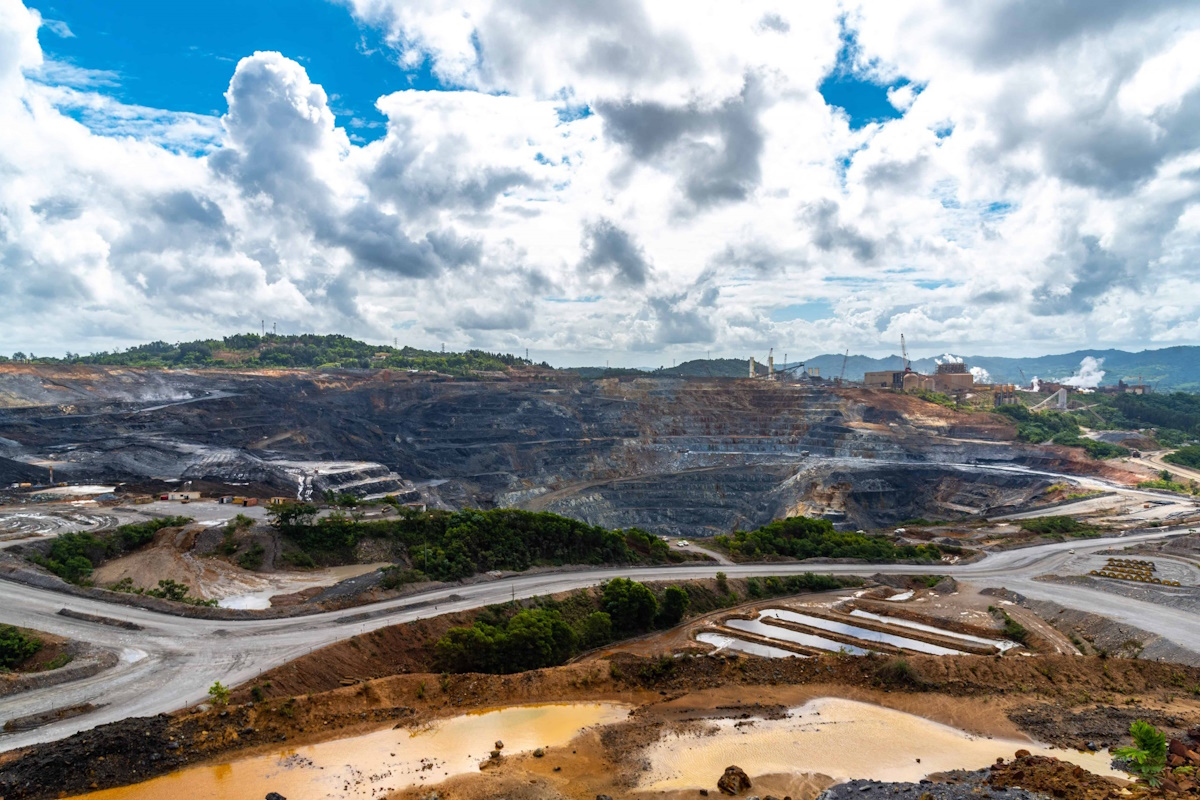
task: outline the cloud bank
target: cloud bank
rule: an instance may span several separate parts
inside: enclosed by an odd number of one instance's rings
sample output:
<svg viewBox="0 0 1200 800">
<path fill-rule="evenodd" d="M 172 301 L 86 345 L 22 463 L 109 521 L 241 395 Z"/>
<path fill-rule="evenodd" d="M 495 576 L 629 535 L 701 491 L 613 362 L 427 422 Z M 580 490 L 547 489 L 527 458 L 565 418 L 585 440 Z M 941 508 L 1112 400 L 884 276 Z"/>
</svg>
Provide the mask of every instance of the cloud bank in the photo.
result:
<svg viewBox="0 0 1200 800">
<path fill-rule="evenodd" d="M 757 352 L 893 352 L 902 331 L 917 351 L 1042 352 L 1084 346 L 1163 346 L 1200 340 L 1200 7 L 1188 2 L 1045 4 L 1030 0 L 771 3 L 538 0 L 345 0 L 346 13 L 384 32 L 401 70 L 425 65 L 449 90 L 399 92 L 378 98 L 387 134 L 364 146 L 351 141 L 322 88 L 289 53 L 247 53 L 232 70 L 221 118 L 123 104 L 105 91 L 117 77 L 47 60 L 38 39 L 72 31 L 13 0 L 0 4 L 0 350 L 77 351 L 254 329 L 264 317 L 284 331 L 338 331 L 379 341 L 523 351 L 559 363 L 659 364 L 669 359 Z M 833 73 L 889 99 L 892 110 L 881 123 L 825 101 L 819 87 Z M 784 313 L 791 308 L 828 309 L 826 317 Z"/>
</svg>

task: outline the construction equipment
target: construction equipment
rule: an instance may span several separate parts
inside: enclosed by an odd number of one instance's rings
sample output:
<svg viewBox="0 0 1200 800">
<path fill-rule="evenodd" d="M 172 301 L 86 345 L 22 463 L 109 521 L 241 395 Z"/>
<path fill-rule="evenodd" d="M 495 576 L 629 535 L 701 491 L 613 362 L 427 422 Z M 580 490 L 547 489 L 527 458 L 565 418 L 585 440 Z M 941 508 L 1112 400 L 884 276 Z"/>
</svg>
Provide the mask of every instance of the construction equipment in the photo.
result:
<svg viewBox="0 0 1200 800">
<path fill-rule="evenodd" d="M 907 353 L 907 349 L 904 334 L 901 334 L 902 356 L 904 369 L 902 370 L 906 373 L 911 373 L 912 371 L 911 364 Z"/>
<path fill-rule="evenodd" d="M 840 374 L 838 380 L 838 384 L 843 383 L 848 361 L 848 356 L 849 352 L 847 348 L 844 355 L 843 362 Z"/>
</svg>

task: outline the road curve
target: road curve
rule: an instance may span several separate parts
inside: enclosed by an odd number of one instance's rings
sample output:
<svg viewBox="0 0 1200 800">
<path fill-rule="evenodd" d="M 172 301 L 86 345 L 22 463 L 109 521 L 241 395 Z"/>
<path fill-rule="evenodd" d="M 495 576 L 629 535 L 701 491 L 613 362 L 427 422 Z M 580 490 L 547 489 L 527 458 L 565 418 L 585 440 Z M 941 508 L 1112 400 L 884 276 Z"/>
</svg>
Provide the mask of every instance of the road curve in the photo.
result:
<svg viewBox="0 0 1200 800">
<path fill-rule="evenodd" d="M 0 621 L 85 641 L 121 653 L 119 666 L 84 680 L 4 698 L 0 721 L 84 703 L 100 706 L 88 714 L 18 733 L 0 734 L 0 752 L 52 740 L 108 722 L 171 711 L 203 700 L 213 680 L 234 686 L 324 645 L 376 628 L 507 601 L 592 586 L 620 575 L 644 581 L 707 578 L 722 570 L 732 578 L 814 572 L 843 575 L 924 574 L 932 569 L 982 586 L 1007 587 L 1033 598 L 1050 600 L 1067 607 L 1093 612 L 1156 633 L 1184 648 L 1200 653 L 1200 628 L 1192 614 L 1083 587 L 1037 582 L 1035 576 L 1054 572 L 1072 558 L 1071 549 L 1083 553 L 1185 533 L 1177 528 L 1103 539 L 1048 544 L 990 554 L 975 563 L 962 565 L 833 564 L 791 563 L 590 569 L 525 575 L 480 584 L 450 587 L 342 611 L 270 620 L 206 620 L 183 618 L 0 580 Z M 142 631 L 97 624 L 59 615 L 63 608 L 141 625 Z"/>
</svg>

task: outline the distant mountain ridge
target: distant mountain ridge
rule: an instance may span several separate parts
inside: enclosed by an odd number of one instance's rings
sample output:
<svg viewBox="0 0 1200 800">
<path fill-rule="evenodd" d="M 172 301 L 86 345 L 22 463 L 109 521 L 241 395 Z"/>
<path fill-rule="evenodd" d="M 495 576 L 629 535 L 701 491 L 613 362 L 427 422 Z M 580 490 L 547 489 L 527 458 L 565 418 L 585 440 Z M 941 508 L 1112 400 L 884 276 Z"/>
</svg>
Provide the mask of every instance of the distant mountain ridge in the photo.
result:
<svg viewBox="0 0 1200 800">
<path fill-rule="evenodd" d="M 1063 354 L 1029 357 L 975 356 L 952 354 L 970 366 L 986 369 L 992 381 L 1005 383 L 1028 384 L 1035 376 L 1042 380 L 1056 381 L 1076 375 L 1084 358 L 1091 357 L 1103 361 L 1100 368 L 1106 371 L 1100 385 L 1112 385 L 1123 379 L 1127 383 L 1136 383 L 1140 379 L 1160 392 L 1166 390 L 1200 392 L 1200 346 L 1178 346 L 1163 349 L 1134 352 L 1119 350 L 1080 350 Z M 861 380 L 865 372 L 903 368 L 902 358 L 898 355 L 879 358 L 852 354 L 846 361 L 846 380 Z M 844 355 L 839 354 L 824 354 L 805 360 L 806 366 L 818 368 L 822 377 L 836 377 L 841 374 Z M 944 359 L 944 355 L 912 360 L 913 370 L 926 373 L 936 370 L 938 357 Z"/>
</svg>

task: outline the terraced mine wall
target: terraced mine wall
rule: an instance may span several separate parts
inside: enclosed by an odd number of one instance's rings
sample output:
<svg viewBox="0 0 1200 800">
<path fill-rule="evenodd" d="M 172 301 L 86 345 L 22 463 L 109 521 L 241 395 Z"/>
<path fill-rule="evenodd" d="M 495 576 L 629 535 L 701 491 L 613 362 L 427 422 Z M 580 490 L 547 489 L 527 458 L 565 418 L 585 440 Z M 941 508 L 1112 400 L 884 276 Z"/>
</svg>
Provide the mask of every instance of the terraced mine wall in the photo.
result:
<svg viewBox="0 0 1200 800">
<path fill-rule="evenodd" d="M 759 525 L 787 513 L 823 514 L 848 526 L 883 525 L 914 517 L 949 518 L 1021 506 L 1054 480 L 1030 470 L 1087 471 L 1094 468 L 1059 448 L 1018 445 L 1010 422 L 990 414 L 962 414 L 906 396 L 857 390 L 831 390 L 757 380 L 643 378 L 584 381 L 550 372 L 528 380 L 468 381 L 384 371 L 328 372 L 135 371 L 72 368 L 64 376 L 47 367 L 32 378 L 27 367 L 17 381 L 0 369 L 0 455 L 16 460 L 53 459 L 58 473 L 77 479 L 200 478 L 211 481 L 255 481 L 308 493 L 345 487 L 364 493 L 413 489 L 430 504 L 452 507 L 511 506 L 554 511 L 610 527 L 641 526 L 665 533 L 696 535 Z M 356 465 L 334 475 L 328 463 L 352 460 Z"/>
</svg>

